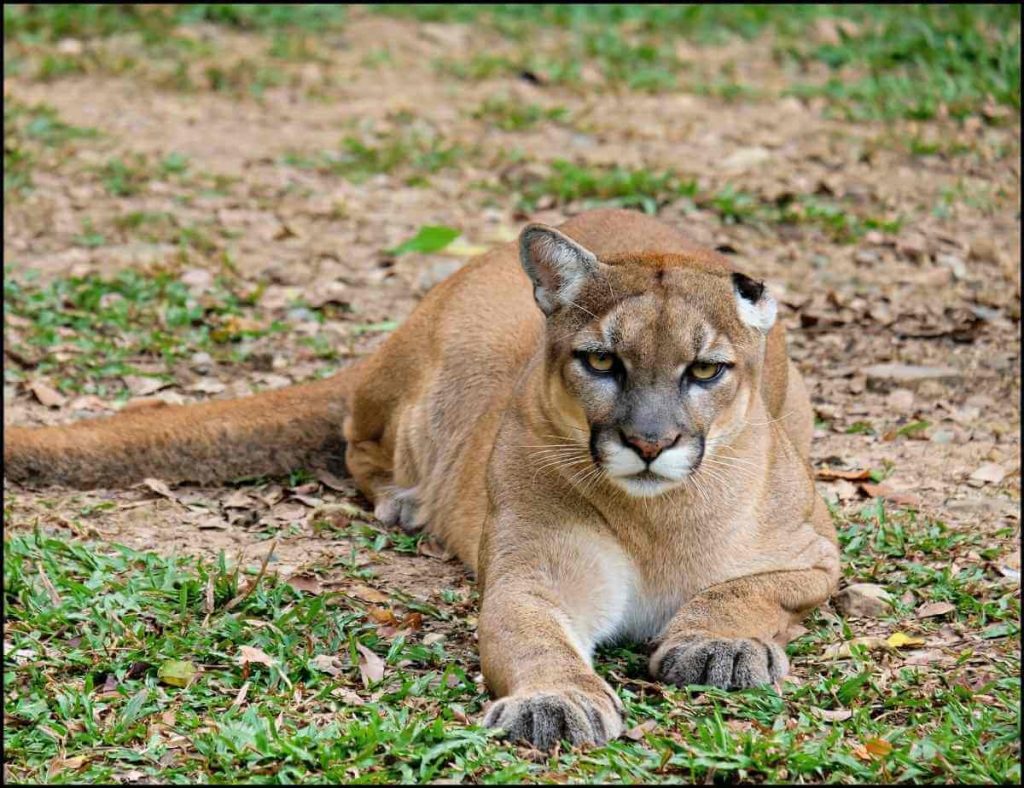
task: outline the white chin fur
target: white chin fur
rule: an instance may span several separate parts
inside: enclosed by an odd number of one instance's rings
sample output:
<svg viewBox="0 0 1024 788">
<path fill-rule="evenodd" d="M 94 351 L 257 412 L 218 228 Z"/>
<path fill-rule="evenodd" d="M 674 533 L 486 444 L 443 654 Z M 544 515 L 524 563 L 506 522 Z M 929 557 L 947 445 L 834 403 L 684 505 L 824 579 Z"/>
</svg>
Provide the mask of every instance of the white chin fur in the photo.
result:
<svg viewBox="0 0 1024 788">
<path fill-rule="evenodd" d="M 679 482 L 666 479 L 653 479 L 647 478 L 641 479 L 634 477 L 618 477 L 610 476 L 609 480 L 632 497 L 641 498 L 655 497 L 677 486 Z"/>
</svg>

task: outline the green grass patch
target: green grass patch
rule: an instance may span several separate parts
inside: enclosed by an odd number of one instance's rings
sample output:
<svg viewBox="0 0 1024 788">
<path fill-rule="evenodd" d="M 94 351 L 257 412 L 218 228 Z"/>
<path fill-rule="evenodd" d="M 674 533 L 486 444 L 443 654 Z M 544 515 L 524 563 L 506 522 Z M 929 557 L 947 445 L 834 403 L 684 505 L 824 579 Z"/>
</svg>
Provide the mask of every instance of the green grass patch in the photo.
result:
<svg viewBox="0 0 1024 788">
<path fill-rule="evenodd" d="M 111 4 L 8 4 L 4 6 L 4 40 L 18 39 L 41 40 L 55 42 L 65 38 L 89 39 L 136 33 L 153 40 L 166 36 L 179 26 L 201 23 L 214 24 L 241 30 L 268 31 L 287 29 L 321 32 L 338 29 L 344 24 L 345 8 L 337 5 L 307 4 L 199 4 L 179 5 Z"/>
<path fill-rule="evenodd" d="M 283 327 L 275 323 L 266 326 L 246 317 L 255 295 L 239 293 L 232 281 L 222 277 L 203 295 L 194 295 L 172 272 L 125 270 L 110 278 L 97 275 L 62 278 L 41 285 L 24 275 L 18 279 L 5 273 L 4 290 L 4 315 L 9 330 L 5 336 L 9 349 L 40 374 L 50 377 L 61 391 L 127 396 L 121 376 L 138 373 L 136 362 L 162 362 L 166 367 L 200 350 L 211 351 L 244 338 L 253 338 Z"/>
<path fill-rule="evenodd" d="M 4 542 L 5 643 L 5 750 L 9 775 L 22 782 L 99 782 L 130 772 L 177 782 L 423 782 L 440 779 L 470 782 L 659 782 L 700 781 L 1015 782 L 1019 780 L 1019 650 L 1013 648 L 1020 613 L 1016 590 L 978 563 L 951 570 L 950 561 L 972 549 L 993 558 L 1001 547 L 910 514 L 886 512 L 878 502 L 838 522 L 847 577 L 881 583 L 897 598 L 911 590 L 920 600 L 953 602 L 953 620 L 967 631 L 985 633 L 986 655 L 964 642 L 956 666 L 938 671 L 903 665 L 858 649 L 849 660 L 822 660 L 823 647 L 850 637 L 849 624 L 816 614 L 807 623 L 810 631 L 788 648 L 805 677 L 802 682 L 737 693 L 682 691 L 647 683 L 645 651 L 632 645 L 603 648 L 594 662 L 616 688 L 637 731 L 602 748 L 533 758 L 476 726 L 487 696 L 472 677 L 480 670 L 464 621 L 474 603 L 455 589 L 444 589 L 436 606 L 381 586 L 383 603 L 370 605 L 343 583 L 315 595 L 228 561 L 169 558 L 116 545 L 81 542 L 38 530 L 8 532 Z M 351 554 L 340 554 L 333 564 L 360 586 L 376 583 L 368 553 L 415 553 L 417 537 L 391 533 L 369 523 L 349 519 L 337 534 L 351 539 Z M 936 620 L 917 621 L 900 601 L 884 623 L 928 639 L 942 627 Z M 381 620 L 417 615 L 423 630 L 382 635 Z M 361 648 L 383 661 L 383 678 L 364 681 L 360 673 Z M 424 646 L 422 633 L 436 626 L 456 627 L 456 637 Z M 77 523 L 104 515 L 94 507 L 73 518 Z"/>
<path fill-rule="evenodd" d="M 96 138 L 100 135 L 95 129 L 71 125 L 61 119 L 55 109 L 44 104 L 28 105 L 12 97 L 4 100 L 4 193 L 14 195 L 30 190 L 32 183 L 32 172 L 39 163 L 54 159 L 63 150 L 77 141 Z"/>
<path fill-rule="evenodd" d="M 655 172 L 644 168 L 604 167 L 588 167 L 557 159 L 551 165 L 548 174 L 523 176 L 513 168 L 505 178 L 504 186 L 516 192 L 520 209 L 531 212 L 540 204 L 566 205 L 571 203 L 581 208 L 612 206 L 638 208 L 652 214 L 668 203 L 683 199 L 692 208 L 713 211 L 725 225 L 741 223 L 767 225 L 807 226 L 819 229 L 835 240 L 844 243 L 853 242 L 872 229 L 894 234 L 902 225 L 898 219 L 862 216 L 839 203 L 810 195 L 791 196 L 776 202 L 764 200 L 755 195 L 726 187 L 715 192 L 702 191 L 697 182 L 671 171 Z"/>
<path fill-rule="evenodd" d="M 445 169 L 456 167 L 467 151 L 460 144 L 447 142 L 438 135 L 417 130 L 405 129 L 390 133 L 378 133 L 367 141 L 350 135 L 343 140 L 339 151 L 323 151 L 312 155 L 296 152 L 285 154 L 283 164 L 341 176 L 355 183 L 361 183 L 373 176 L 381 174 L 398 176 L 408 185 L 426 185 L 429 181 L 428 176 Z"/>
<path fill-rule="evenodd" d="M 547 108 L 535 103 L 530 103 L 507 96 L 493 96 L 488 98 L 472 113 L 472 117 L 484 121 L 489 125 L 505 131 L 518 131 L 531 129 L 542 123 L 564 123 L 568 120 L 569 112 L 565 107 L 553 107 Z"/>
</svg>

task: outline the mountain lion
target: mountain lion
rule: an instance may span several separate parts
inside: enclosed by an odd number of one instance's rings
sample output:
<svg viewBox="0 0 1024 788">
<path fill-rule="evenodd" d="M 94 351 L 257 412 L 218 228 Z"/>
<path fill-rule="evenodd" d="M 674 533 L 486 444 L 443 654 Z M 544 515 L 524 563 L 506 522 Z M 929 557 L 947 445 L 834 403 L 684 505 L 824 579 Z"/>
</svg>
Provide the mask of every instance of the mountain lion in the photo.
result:
<svg viewBox="0 0 1024 788">
<path fill-rule="evenodd" d="M 483 674 L 496 697 L 483 722 L 544 749 L 565 738 L 574 745 L 605 742 L 623 731 L 623 705 L 590 663 L 595 645 L 618 639 L 653 640 L 650 673 L 668 684 L 743 688 L 778 681 L 789 669 L 783 648 L 790 626 L 829 596 L 839 577 L 839 552 L 827 507 L 816 493 L 808 459 L 813 417 L 802 379 L 787 355 L 774 300 L 761 283 L 733 270 L 728 261 L 652 218 L 628 211 L 604 210 L 580 214 L 557 229 L 531 223 L 517 241 L 484 254 L 429 292 L 405 323 L 375 353 L 327 379 L 236 400 L 148 408 L 60 427 L 8 430 L 3 454 L 10 479 L 78 486 L 121 486 L 149 476 L 206 483 L 248 475 L 281 473 L 344 453 L 346 467 L 383 522 L 438 535 L 476 573 L 482 589 L 479 641 Z"/>
</svg>

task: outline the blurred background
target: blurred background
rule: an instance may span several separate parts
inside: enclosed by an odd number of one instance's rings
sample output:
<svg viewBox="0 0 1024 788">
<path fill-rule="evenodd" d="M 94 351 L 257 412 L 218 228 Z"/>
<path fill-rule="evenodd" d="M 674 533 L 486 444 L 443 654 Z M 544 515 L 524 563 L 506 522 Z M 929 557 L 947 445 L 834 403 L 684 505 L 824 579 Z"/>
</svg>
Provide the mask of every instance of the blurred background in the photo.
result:
<svg viewBox="0 0 1024 788">
<path fill-rule="evenodd" d="M 513 239 L 526 219 L 554 223 L 595 205 L 623 206 L 657 214 L 770 283 L 779 299 L 792 353 L 811 383 L 817 421 L 814 457 L 822 492 L 836 507 L 850 576 L 917 590 L 927 600 L 934 577 L 903 574 L 895 562 L 913 556 L 949 570 L 938 598 L 973 606 L 961 634 L 984 658 L 965 681 L 974 682 L 1013 650 L 1011 622 L 990 637 L 963 634 L 1019 615 L 982 559 L 1018 573 L 1020 233 L 1020 9 L 1010 5 L 677 5 L 28 5 L 4 5 L 4 422 L 39 424 L 102 415 L 148 397 L 176 403 L 243 394 L 330 373 L 384 341 L 428 289 L 488 246 Z M 291 480 L 297 499 L 262 492 L 240 500 L 205 490 L 139 502 L 139 491 L 63 498 L 7 488 L 4 526 L 19 530 L 92 511 L 81 530 L 149 549 L 213 554 L 281 534 L 280 560 L 298 566 L 326 544 L 310 524 L 312 495 L 354 500 L 345 485 L 323 488 L 301 475 Z M 446 614 L 473 595 L 459 569 L 430 557 L 393 561 L 388 534 L 348 536 L 391 586 L 412 590 L 446 582 L 462 591 L 431 599 Z M 815 760 L 760 759 L 748 773 L 771 779 L 829 774 L 871 781 L 887 774 L 870 756 L 844 756 L 825 773 Z M 927 768 L 952 780 L 1019 780 L 1019 744 L 980 766 L 955 746 Z M 24 740 L 14 774 L 35 781 L 54 744 Z M 882 503 L 940 516 L 950 531 L 908 519 L 881 531 Z M 476 659 L 468 628 L 449 634 L 467 671 Z M 473 714 L 485 698 L 471 684 L 451 694 Z M 719 755 L 676 774 L 711 777 Z M 900 692 L 930 700 L 935 686 L 910 682 Z M 951 589 L 949 564 L 978 569 Z M 935 757 L 906 749 L 906 764 Z M 938 660 L 931 681 L 952 669 Z M 913 620 L 914 593 L 901 612 Z"/>
</svg>

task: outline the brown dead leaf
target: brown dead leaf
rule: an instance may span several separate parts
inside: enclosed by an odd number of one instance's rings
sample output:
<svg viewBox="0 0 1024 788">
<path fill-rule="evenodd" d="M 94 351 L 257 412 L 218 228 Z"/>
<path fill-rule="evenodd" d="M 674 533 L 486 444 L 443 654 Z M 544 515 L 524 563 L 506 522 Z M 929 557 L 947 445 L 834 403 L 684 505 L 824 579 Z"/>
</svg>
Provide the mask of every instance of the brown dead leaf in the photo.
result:
<svg viewBox="0 0 1024 788">
<path fill-rule="evenodd" d="M 251 496 L 244 490 L 235 490 L 222 501 L 222 507 L 226 509 L 230 508 L 247 509 L 253 506 L 255 502 Z"/>
<path fill-rule="evenodd" d="M 937 617 L 945 615 L 956 610 L 956 606 L 948 602 L 932 602 L 921 605 L 915 612 L 916 617 L 920 619 L 931 617 Z"/>
<path fill-rule="evenodd" d="M 288 584 L 298 591 L 314 595 L 319 595 L 323 593 L 323 588 L 317 576 L 306 574 L 294 575 L 285 580 Z"/>
<path fill-rule="evenodd" d="M 345 593 L 367 602 L 376 603 L 383 603 L 388 601 L 390 597 L 386 594 L 375 589 L 360 585 L 356 585 L 346 589 Z"/>
<path fill-rule="evenodd" d="M 859 489 L 866 495 L 873 498 L 882 498 L 897 506 L 901 506 L 919 508 L 921 504 L 920 498 L 914 494 L 896 491 L 883 484 L 863 483 L 859 485 Z"/>
<path fill-rule="evenodd" d="M 335 656 L 331 655 L 321 654 L 312 658 L 309 663 L 312 668 L 320 672 L 326 673 L 331 676 L 337 676 L 343 672 L 339 659 Z"/>
<path fill-rule="evenodd" d="M 416 631 L 422 627 L 423 619 L 422 614 L 416 611 L 413 611 L 406 614 L 401 623 L 401 628 Z"/>
<path fill-rule="evenodd" d="M 368 687 L 384 678 L 385 666 L 384 660 L 371 650 L 360 643 L 356 643 L 356 647 L 361 655 L 358 665 L 364 686 Z"/>
<path fill-rule="evenodd" d="M 238 658 L 239 663 L 243 665 L 250 663 L 260 664 L 271 667 L 277 664 L 275 660 L 259 648 L 242 645 L 239 647 Z"/>
<path fill-rule="evenodd" d="M 367 612 L 372 619 L 380 624 L 393 626 L 397 626 L 401 623 L 392 610 L 378 607 L 371 607 Z"/>
<path fill-rule="evenodd" d="M 331 490 L 343 492 L 348 491 L 352 485 L 347 485 L 343 480 L 328 471 L 324 469 L 316 470 L 316 476 L 319 481 Z"/>
<path fill-rule="evenodd" d="M 47 383 L 39 379 L 31 382 L 28 386 L 29 390 L 41 404 L 49 408 L 59 408 L 64 406 L 67 401 L 65 397 Z"/>
<path fill-rule="evenodd" d="M 171 385 L 170 383 L 154 377 L 131 375 L 126 375 L 121 378 L 133 396 L 140 397 L 145 397 Z"/>
<path fill-rule="evenodd" d="M 364 706 L 366 701 L 353 691 L 346 688 L 338 687 L 331 691 L 331 696 L 343 701 L 353 706 Z"/>
<path fill-rule="evenodd" d="M 177 502 L 177 498 L 166 482 L 155 478 L 144 478 L 142 484 L 159 495 L 173 501 Z"/>
<path fill-rule="evenodd" d="M 1006 471 L 999 463 L 987 462 L 977 468 L 969 477 L 972 480 L 984 483 L 994 484 L 998 484 L 1006 477 Z"/>
<path fill-rule="evenodd" d="M 94 395 L 83 395 L 76 398 L 69 403 L 70 410 L 83 410 L 97 412 L 112 410 L 111 406 L 103 400 Z"/>
<path fill-rule="evenodd" d="M 638 741 L 642 740 L 647 733 L 653 730 L 657 727 L 657 722 L 651 718 L 627 730 L 624 735 L 631 740 Z"/>
<path fill-rule="evenodd" d="M 837 722 L 844 721 L 852 717 L 853 713 L 850 709 L 825 709 L 812 706 L 811 710 L 814 715 L 823 720 Z"/>
<path fill-rule="evenodd" d="M 815 471 L 816 479 L 827 481 L 841 479 L 852 481 L 860 481 L 870 479 L 870 471 L 865 469 L 848 471 L 830 468 L 820 468 Z"/>
<path fill-rule="evenodd" d="M 869 754 L 875 758 L 884 758 L 891 754 L 893 750 L 893 745 L 885 739 L 877 738 L 864 741 L 864 747 Z"/>
</svg>

